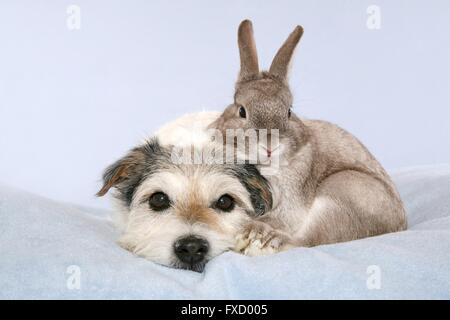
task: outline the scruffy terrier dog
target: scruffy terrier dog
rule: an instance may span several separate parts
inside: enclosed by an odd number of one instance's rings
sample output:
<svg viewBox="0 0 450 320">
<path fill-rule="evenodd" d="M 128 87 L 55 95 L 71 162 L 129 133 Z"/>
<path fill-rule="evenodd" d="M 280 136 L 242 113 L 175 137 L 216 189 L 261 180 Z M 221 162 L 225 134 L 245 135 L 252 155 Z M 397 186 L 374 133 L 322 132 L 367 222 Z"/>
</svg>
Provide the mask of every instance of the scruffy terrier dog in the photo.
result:
<svg viewBox="0 0 450 320">
<path fill-rule="evenodd" d="M 235 246 L 236 236 L 243 225 L 254 217 L 262 215 L 272 207 L 272 197 L 267 180 L 259 173 L 255 166 L 247 164 L 178 164 L 173 161 L 171 148 L 160 144 L 156 137 L 133 149 L 125 156 L 106 169 L 103 178 L 103 186 L 97 196 L 104 196 L 111 188 L 115 189 L 113 195 L 120 213 L 120 224 L 122 232 L 119 242 L 123 247 L 138 255 L 157 263 L 173 267 L 192 270 L 201 272 L 207 261 L 223 252 L 231 249 Z"/>
</svg>

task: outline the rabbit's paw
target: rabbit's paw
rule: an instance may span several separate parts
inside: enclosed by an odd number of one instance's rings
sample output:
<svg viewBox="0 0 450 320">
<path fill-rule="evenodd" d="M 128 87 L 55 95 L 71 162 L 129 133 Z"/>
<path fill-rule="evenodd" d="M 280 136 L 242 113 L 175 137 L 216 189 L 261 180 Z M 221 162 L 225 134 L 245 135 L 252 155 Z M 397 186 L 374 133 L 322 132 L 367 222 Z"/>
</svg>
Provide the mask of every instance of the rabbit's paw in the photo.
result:
<svg viewBox="0 0 450 320">
<path fill-rule="evenodd" d="M 246 255 L 253 256 L 267 255 L 283 251 L 294 247 L 289 236 L 285 233 L 279 230 L 274 229 L 269 225 L 262 222 L 256 221 L 249 223 L 237 237 L 235 251 L 239 252 Z"/>
</svg>

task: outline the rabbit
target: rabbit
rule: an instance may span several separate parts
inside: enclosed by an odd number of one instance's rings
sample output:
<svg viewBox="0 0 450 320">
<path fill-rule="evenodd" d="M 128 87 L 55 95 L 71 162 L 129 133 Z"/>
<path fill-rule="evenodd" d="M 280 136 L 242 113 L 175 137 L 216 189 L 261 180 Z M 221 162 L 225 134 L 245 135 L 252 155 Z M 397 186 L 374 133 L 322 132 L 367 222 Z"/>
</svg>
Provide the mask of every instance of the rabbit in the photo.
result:
<svg viewBox="0 0 450 320">
<path fill-rule="evenodd" d="M 234 101 L 207 127 L 224 133 L 229 129 L 254 129 L 258 131 L 278 129 L 280 142 L 276 145 L 258 145 L 269 160 L 277 154 L 280 160 L 276 173 L 265 175 L 271 185 L 273 198 L 273 209 L 243 227 L 237 238 L 235 250 L 250 256 L 270 254 L 296 247 L 309 247 L 353 240 L 407 229 L 405 209 L 394 184 L 382 166 L 361 142 L 348 132 L 334 124 L 325 121 L 301 119 L 292 110 L 293 97 L 287 80 L 289 64 L 295 49 L 303 33 L 303 27 L 297 26 L 277 52 L 268 71 L 259 71 L 258 60 L 251 21 L 245 19 L 238 28 L 238 43 L 240 55 L 240 69 L 235 88 Z M 260 169 L 267 164 L 257 164 Z"/>
</svg>

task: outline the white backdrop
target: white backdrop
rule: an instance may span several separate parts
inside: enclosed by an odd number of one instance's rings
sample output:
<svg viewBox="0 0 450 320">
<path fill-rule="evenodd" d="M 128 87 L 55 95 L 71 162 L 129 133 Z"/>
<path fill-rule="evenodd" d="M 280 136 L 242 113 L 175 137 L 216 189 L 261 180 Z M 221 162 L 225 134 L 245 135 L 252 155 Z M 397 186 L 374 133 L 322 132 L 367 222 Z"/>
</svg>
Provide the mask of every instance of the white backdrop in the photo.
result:
<svg viewBox="0 0 450 320">
<path fill-rule="evenodd" d="M 163 123 L 185 113 L 203 110 L 222 110 L 231 100 L 239 63 L 235 29 L 243 18 L 253 19 L 261 66 L 268 67 L 280 44 L 297 24 L 304 25 L 305 33 L 297 50 L 291 75 L 291 84 L 295 97 L 295 113 L 305 116 L 333 121 L 359 137 L 388 169 L 414 165 L 450 162 L 450 63 L 450 0 L 398 1 L 213 1 L 12 1 L 0 0 L 0 182 L 38 193 L 56 199 L 87 205 L 106 206 L 106 200 L 94 198 L 103 169 Z M 69 29 L 75 25 L 66 11 L 71 4 L 80 9 L 80 30 Z M 376 17 L 367 13 L 369 5 L 376 5 L 380 10 L 380 29 L 372 29 L 377 23 L 367 25 L 367 20 Z"/>
</svg>

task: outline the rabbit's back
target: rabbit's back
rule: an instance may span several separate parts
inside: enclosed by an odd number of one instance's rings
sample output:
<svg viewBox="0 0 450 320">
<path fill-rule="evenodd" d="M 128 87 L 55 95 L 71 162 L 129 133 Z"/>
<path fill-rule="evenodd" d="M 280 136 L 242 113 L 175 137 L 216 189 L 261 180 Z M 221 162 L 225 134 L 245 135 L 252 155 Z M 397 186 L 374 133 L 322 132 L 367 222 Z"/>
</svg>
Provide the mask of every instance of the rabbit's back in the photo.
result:
<svg viewBox="0 0 450 320">
<path fill-rule="evenodd" d="M 345 170 L 355 170 L 364 172 L 383 180 L 391 186 L 393 186 L 391 179 L 378 161 L 363 144 L 362 142 L 350 133 L 333 123 L 321 120 L 316 120 L 302 119 L 310 134 L 314 150 L 314 163 L 323 179 L 334 172 Z"/>
</svg>

